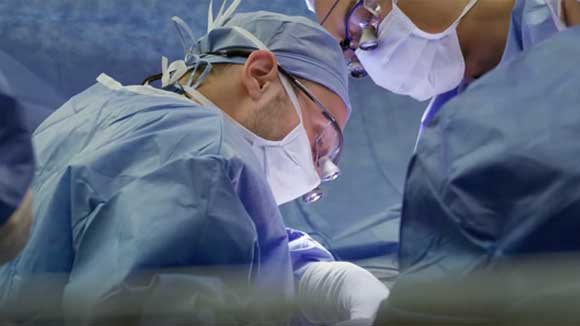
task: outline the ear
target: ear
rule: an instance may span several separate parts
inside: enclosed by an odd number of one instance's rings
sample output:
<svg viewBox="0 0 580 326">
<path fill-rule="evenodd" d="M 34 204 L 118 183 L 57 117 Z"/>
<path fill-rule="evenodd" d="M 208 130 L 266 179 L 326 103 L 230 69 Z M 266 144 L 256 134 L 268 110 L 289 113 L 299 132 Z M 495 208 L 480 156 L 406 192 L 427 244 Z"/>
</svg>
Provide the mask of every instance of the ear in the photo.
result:
<svg viewBox="0 0 580 326">
<path fill-rule="evenodd" d="M 272 52 L 265 50 L 258 50 L 253 52 L 248 58 L 244 66 L 242 74 L 242 82 L 248 93 L 253 100 L 256 101 L 260 100 L 264 94 L 278 79 L 278 71 L 277 60 Z"/>
</svg>

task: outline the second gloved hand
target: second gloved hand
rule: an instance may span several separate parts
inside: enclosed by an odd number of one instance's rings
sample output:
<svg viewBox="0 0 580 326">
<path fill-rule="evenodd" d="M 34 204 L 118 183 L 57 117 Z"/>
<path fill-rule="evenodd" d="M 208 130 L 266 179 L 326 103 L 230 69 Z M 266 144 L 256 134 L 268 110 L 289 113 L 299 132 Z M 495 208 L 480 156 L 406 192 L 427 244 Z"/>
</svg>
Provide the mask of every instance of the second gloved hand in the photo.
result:
<svg viewBox="0 0 580 326">
<path fill-rule="evenodd" d="M 303 313 L 310 322 L 317 323 L 334 323 L 347 320 L 358 319 L 374 319 L 380 303 L 389 296 L 389 289 L 368 271 L 354 264 L 345 262 L 317 262 L 308 264 L 299 283 L 298 294 Z"/>
</svg>

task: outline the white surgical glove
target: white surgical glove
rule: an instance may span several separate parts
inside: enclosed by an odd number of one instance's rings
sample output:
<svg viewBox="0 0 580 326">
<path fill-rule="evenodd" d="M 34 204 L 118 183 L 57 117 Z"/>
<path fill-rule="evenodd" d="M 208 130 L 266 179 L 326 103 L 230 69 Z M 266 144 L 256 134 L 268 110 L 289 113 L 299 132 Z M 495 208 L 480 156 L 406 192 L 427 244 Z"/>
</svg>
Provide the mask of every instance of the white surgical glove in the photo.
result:
<svg viewBox="0 0 580 326">
<path fill-rule="evenodd" d="M 356 265 L 345 262 L 315 262 L 307 265 L 303 275 L 299 282 L 298 291 L 299 302 L 304 316 L 312 323 L 334 323 L 354 319 L 374 319 L 381 302 L 389 296 L 389 289 L 368 271 Z"/>
<path fill-rule="evenodd" d="M 334 261 L 333 255 L 321 244 L 306 233 L 301 231 L 289 228 L 285 228 L 288 236 L 290 255 L 291 256 L 295 279 L 300 279 L 308 265 L 314 262 L 328 261 L 326 262 Z"/>
</svg>

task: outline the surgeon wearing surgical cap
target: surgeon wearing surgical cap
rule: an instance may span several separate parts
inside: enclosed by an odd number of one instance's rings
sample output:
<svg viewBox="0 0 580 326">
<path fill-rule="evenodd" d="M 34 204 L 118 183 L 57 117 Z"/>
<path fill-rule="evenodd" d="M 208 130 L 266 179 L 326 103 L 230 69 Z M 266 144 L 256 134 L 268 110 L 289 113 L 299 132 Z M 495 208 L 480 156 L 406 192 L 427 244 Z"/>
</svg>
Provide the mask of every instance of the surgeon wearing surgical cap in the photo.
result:
<svg viewBox="0 0 580 326">
<path fill-rule="evenodd" d="M 161 74 L 147 77 L 142 85 L 125 86 L 102 73 L 96 84 L 69 100 L 40 125 L 33 135 L 38 164 L 33 185 L 35 219 L 30 242 L 18 258 L 0 270 L 2 317 L 31 321 L 64 320 L 71 323 L 112 322 L 163 325 L 170 323 L 205 325 L 271 323 L 286 319 L 287 302 L 295 298 L 295 290 L 309 302 L 330 307 L 325 314 L 302 304 L 304 316 L 311 321 L 372 320 L 379 303 L 388 296 L 388 290 L 368 272 L 352 264 L 334 262 L 332 254 L 305 233 L 285 228 L 277 206 L 295 199 L 311 201 L 320 197 L 319 184 L 337 178 L 343 129 L 349 117 L 348 76 L 340 48 L 329 34 L 309 19 L 262 12 L 233 15 L 239 0 L 228 6 L 223 5 L 215 17 L 211 5 L 207 34 L 197 39 L 183 20 L 173 17 L 186 57 L 172 62 L 162 57 Z"/>
</svg>

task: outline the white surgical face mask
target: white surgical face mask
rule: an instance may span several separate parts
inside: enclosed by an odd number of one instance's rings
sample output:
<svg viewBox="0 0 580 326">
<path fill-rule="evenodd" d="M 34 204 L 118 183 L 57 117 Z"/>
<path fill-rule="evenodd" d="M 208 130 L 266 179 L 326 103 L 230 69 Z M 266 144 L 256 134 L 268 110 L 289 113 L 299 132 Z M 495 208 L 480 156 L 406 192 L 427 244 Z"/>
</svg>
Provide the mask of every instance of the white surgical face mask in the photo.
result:
<svg viewBox="0 0 580 326">
<path fill-rule="evenodd" d="M 384 19 L 379 26 L 379 45 L 377 49 L 369 51 L 357 50 L 356 55 L 376 85 L 398 94 L 410 96 L 418 100 L 422 101 L 455 88 L 461 83 L 465 72 L 465 64 L 456 30 L 461 19 L 465 16 L 478 0 L 470 0 L 457 20 L 444 32 L 435 34 L 427 33 L 419 29 L 401 10 L 397 5 L 397 1 L 393 0 L 393 7 L 391 11 Z"/>
<path fill-rule="evenodd" d="M 297 198 L 309 192 L 319 186 L 321 181 L 313 162 L 311 145 L 302 121 L 302 115 L 299 103 L 295 93 L 286 77 L 280 76 L 281 81 L 290 100 L 300 119 L 300 123 L 287 135 L 281 141 L 273 141 L 262 138 L 236 122 L 235 125 L 239 127 L 246 140 L 250 143 L 255 154 L 263 169 L 277 205 L 281 205 Z M 203 105 L 216 107 L 212 102 L 196 90 L 190 87 L 184 87 L 185 92 Z"/>
</svg>

